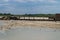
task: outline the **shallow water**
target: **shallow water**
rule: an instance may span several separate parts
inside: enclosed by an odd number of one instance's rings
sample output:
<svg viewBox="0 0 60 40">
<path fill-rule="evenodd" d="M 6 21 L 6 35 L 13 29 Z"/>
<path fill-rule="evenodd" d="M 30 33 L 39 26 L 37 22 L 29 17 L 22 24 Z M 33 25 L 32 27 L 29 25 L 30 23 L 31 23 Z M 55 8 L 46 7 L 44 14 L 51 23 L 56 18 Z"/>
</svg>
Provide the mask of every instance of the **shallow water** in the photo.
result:
<svg viewBox="0 0 60 40">
<path fill-rule="evenodd" d="M 1 21 L 0 22 L 0 26 L 5 25 L 5 22 Z"/>
<path fill-rule="evenodd" d="M 3 31 L 2 29 L 0 32 L 0 40 L 60 40 L 60 30 L 58 29 L 45 28 L 37 28 L 31 27 L 33 28 L 29 27 L 21 27 L 19 28 L 13 28 L 9 30 Z"/>
</svg>

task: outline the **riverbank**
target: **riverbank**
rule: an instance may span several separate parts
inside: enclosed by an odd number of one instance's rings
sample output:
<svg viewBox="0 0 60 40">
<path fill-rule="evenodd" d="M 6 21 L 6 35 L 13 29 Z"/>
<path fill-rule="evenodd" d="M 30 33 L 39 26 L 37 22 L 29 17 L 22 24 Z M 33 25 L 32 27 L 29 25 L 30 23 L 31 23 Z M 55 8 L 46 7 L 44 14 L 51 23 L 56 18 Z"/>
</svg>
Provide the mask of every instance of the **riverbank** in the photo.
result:
<svg viewBox="0 0 60 40">
<path fill-rule="evenodd" d="M 54 22 L 56 21 L 28 21 L 24 20 L 26 21 L 22 20 L 0 20 L 0 31 L 2 29 L 6 30 L 4 29 L 9 29 L 13 27 L 22 27 L 20 26 L 27 27 L 35 27 L 42 28 L 40 27 L 45 28 L 51 28 L 60 29 L 60 21 Z"/>
</svg>

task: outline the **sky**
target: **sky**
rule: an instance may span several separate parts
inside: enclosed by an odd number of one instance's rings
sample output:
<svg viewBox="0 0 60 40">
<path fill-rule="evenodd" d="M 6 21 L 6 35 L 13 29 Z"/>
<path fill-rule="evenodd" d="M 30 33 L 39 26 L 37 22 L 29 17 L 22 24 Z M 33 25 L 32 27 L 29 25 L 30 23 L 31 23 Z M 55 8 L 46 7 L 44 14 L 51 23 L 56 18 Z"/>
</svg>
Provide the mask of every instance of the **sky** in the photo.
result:
<svg viewBox="0 0 60 40">
<path fill-rule="evenodd" d="M 6 13 L 19 14 L 33 14 L 46 13 L 60 13 L 60 0 L 0 0 L 0 13 Z"/>
</svg>

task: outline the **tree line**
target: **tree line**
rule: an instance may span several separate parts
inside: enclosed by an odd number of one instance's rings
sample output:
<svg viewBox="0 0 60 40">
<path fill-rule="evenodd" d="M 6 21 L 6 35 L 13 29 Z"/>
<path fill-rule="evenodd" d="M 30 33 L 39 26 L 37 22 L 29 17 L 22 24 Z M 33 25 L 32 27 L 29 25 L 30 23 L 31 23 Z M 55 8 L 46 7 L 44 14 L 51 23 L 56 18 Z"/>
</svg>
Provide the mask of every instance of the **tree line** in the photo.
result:
<svg viewBox="0 0 60 40">
<path fill-rule="evenodd" d="M 19 14 L 15 15 L 10 13 L 0 13 L 0 16 L 21 16 L 32 17 L 52 17 L 56 15 L 54 14 L 29 14 L 17 15 Z"/>
</svg>

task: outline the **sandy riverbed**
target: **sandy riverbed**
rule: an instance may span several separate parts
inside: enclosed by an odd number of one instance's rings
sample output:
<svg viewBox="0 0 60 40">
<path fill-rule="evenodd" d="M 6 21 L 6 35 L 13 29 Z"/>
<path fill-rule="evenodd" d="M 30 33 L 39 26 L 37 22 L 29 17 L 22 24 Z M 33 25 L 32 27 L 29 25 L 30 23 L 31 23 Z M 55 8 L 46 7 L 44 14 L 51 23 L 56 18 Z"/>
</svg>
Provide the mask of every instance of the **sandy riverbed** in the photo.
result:
<svg viewBox="0 0 60 40">
<path fill-rule="evenodd" d="M 20 26 L 27 27 L 28 26 L 28 27 L 31 26 L 31 27 L 39 27 L 40 28 L 40 27 L 43 27 L 43 28 L 56 28 L 56 29 L 60 29 L 60 21 L 55 22 L 55 21 L 21 21 L 21 20 L 0 20 L 0 24 L 2 23 L 2 25 L 0 25 L 0 29 L 10 29 L 11 27 L 20 27 Z M 2 22 L 3 22 L 3 23 Z"/>
</svg>

